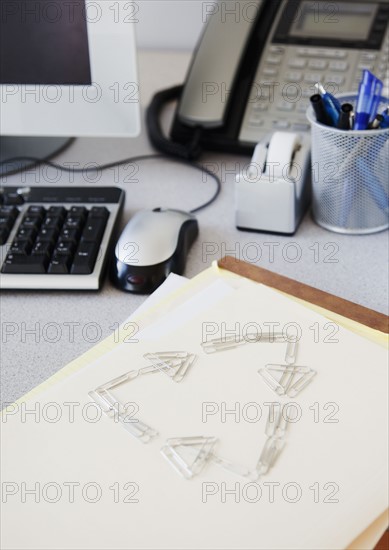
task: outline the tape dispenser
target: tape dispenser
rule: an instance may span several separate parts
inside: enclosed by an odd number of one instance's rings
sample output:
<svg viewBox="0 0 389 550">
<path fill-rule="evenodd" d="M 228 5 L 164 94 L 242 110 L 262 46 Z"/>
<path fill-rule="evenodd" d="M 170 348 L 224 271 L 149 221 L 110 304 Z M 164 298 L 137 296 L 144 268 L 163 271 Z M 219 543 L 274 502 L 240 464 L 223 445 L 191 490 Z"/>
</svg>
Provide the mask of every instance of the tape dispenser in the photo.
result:
<svg viewBox="0 0 389 550">
<path fill-rule="evenodd" d="M 271 137 L 263 140 L 257 144 L 250 165 L 236 177 L 235 199 L 236 225 L 237 229 L 286 234 L 292 235 L 296 230 L 310 202 L 311 190 L 310 137 L 291 132 L 275 132 Z"/>
</svg>

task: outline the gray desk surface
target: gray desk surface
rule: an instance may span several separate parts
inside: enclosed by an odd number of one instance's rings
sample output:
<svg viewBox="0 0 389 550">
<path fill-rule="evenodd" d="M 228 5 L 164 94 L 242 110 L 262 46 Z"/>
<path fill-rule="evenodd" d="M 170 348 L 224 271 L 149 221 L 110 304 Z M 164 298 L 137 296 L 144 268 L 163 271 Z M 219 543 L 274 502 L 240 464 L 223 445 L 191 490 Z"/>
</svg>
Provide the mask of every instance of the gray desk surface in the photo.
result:
<svg viewBox="0 0 389 550">
<path fill-rule="evenodd" d="M 388 310 L 388 232 L 367 236 L 344 236 L 326 231 L 315 225 L 308 213 L 294 237 L 283 237 L 237 231 L 234 226 L 234 173 L 247 164 L 249 158 L 209 154 L 201 160 L 210 164 L 222 176 L 223 190 L 220 199 L 210 207 L 198 214 L 200 237 L 190 252 L 185 276 L 192 277 L 226 254 L 234 254 L 244 260 L 252 260 L 256 264 L 384 313 Z M 1 297 L 1 399 L 3 404 L 17 399 L 108 335 L 143 302 L 143 297 L 122 293 L 106 281 L 100 293 L 62 292 L 41 292 L 3 293 Z M 122 221 L 123 225 L 137 209 L 166 206 L 190 209 L 205 201 L 213 191 L 214 185 L 211 180 L 203 181 L 202 174 L 184 166 L 165 161 L 149 161 L 133 167 L 103 172 L 97 182 L 87 181 L 80 175 L 75 177 L 74 184 L 119 185 L 126 190 L 126 204 Z M 141 52 L 139 59 L 142 107 L 146 106 L 154 91 L 183 81 L 189 59 L 186 53 Z M 136 155 L 152 152 L 143 127 L 141 136 L 136 139 L 80 139 L 57 160 L 79 162 L 82 166 L 89 162 L 101 163 Z M 69 176 L 44 168 L 35 170 L 26 176 L 14 176 L 2 183 L 11 185 L 30 184 L 48 185 L 59 179 L 57 184 L 70 185 Z"/>
</svg>

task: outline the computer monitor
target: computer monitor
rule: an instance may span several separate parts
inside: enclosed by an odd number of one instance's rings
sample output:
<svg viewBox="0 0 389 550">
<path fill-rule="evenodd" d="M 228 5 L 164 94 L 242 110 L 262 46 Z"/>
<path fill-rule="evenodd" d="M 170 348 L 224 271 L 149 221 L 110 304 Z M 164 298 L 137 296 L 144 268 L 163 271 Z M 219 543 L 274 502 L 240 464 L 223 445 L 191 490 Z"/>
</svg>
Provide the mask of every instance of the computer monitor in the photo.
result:
<svg viewBox="0 0 389 550">
<path fill-rule="evenodd" d="M 139 89 L 137 75 L 135 37 L 135 28 L 137 21 L 137 4 L 133 2 L 102 0 L 0 0 L 0 126 L 1 144 L 0 155 L 2 160 L 17 156 L 30 156 L 46 158 L 62 148 L 71 137 L 90 136 L 134 137 L 140 133 Z M 3 173 L 10 170 L 10 166 L 2 165 Z"/>
</svg>

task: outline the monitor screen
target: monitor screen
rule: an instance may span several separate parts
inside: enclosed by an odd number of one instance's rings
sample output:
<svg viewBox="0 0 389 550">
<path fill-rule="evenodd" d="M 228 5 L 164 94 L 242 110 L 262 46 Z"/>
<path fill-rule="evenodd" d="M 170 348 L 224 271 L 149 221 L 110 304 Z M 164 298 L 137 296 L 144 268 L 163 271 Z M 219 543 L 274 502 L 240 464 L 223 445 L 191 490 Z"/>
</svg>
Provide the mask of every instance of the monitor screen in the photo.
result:
<svg viewBox="0 0 389 550">
<path fill-rule="evenodd" d="M 0 46 L 0 133 L 5 136 L 96 137 L 102 136 L 131 137 L 138 135 L 140 130 L 139 88 L 138 84 L 135 39 L 135 30 L 138 20 L 135 9 L 129 10 L 129 6 L 137 3 L 127 2 L 125 14 L 117 10 L 125 5 L 115 0 L 0 0 L 1 41 Z"/>
<path fill-rule="evenodd" d="M 6 0 L 0 0 L 3 5 L 0 21 L 0 84 L 83 85 L 91 85 L 91 73 L 85 4 L 85 0 L 79 0 L 72 5 L 72 10 L 68 11 L 68 15 L 57 9 L 60 7 L 65 8 L 70 6 L 69 2 L 54 3 L 50 0 L 42 0 L 29 10 L 23 8 L 26 4 L 26 0 L 12 0 L 12 4 Z"/>
</svg>

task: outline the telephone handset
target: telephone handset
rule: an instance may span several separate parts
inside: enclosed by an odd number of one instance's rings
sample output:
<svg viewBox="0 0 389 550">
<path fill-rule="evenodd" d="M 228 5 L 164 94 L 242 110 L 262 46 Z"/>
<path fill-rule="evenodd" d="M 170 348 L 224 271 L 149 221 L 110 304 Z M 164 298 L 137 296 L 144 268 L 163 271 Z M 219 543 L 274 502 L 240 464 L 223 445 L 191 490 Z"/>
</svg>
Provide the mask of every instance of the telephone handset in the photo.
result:
<svg viewBox="0 0 389 550">
<path fill-rule="evenodd" d="M 389 0 L 341 0 L 333 3 L 326 0 L 222 0 L 209 7 L 208 21 L 192 60 L 185 84 L 156 94 L 147 112 L 147 124 L 151 141 L 160 150 L 168 154 L 196 158 L 204 149 L 251 154 L 257 142 L 278 130 L 304 133 L 310 129 L 305 114 L 316 82 L 320 81 L 334 94 L 357 89 L 363 68 L 367 68 L 384 81 L 384 95 L 388 94 L 389 84 L 388 64 L 389 44 Z M 159 113 L 165 101 L 179 100 L 169 140 L 162 135 L 159 123 Z"/>
</svg>

